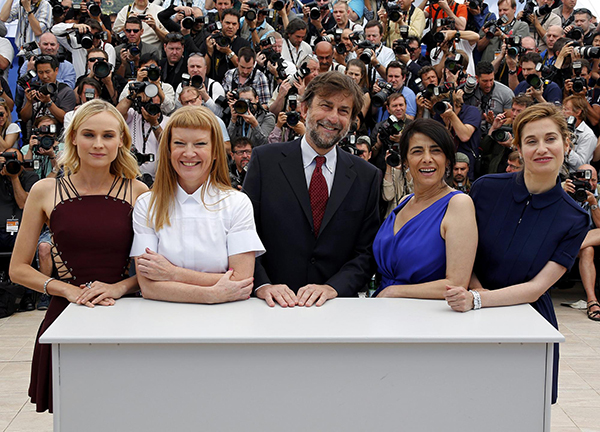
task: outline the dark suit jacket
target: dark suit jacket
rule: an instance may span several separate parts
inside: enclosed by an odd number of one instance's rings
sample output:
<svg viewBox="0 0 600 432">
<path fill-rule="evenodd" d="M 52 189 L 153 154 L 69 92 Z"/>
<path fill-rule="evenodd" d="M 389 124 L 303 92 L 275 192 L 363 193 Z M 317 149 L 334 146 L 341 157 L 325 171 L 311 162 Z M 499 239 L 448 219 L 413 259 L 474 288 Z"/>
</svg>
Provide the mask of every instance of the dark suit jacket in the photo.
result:
<svg viewBox="0 0 600 432">
<path fill-rule="evenodd" d="M 252 200 L 257 230 L 267 252 L 256 260 L 254 287 L 266 284 L 286 284 L 295 292 L 305 284 L 329 284 L 343 297 L 355 296 L 366 284 L 374 271 L 372 244 L 380 223 L 377 205 L 379 193 L 380 177 L 379 171 L 364 160 L 336 148 L 338 157 L 332 188 L 318 237 L 314 236 L 312 214 L 301 154 L 300 139 L 287 143 L 271 144 L 255 148 L 243 186 L 244 190 Z"/>
</svg>

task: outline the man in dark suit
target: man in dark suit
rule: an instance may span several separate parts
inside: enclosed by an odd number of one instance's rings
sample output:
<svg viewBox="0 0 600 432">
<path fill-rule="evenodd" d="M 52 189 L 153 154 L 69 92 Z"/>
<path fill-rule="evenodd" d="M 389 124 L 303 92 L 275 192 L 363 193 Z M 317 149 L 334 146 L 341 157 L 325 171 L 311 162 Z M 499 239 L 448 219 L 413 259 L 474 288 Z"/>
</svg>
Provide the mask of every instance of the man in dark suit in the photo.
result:
<svg viewBox="0 0 600 432">
<path fill-rule="evenodd" d="M 306 119 L 306 136 L 288 143 L 264 145 L 254 150 L 243 188 L 252 200 L 258 233 L 268 251 L 256 261 L 254 285 L 257 297 L 264 299 L 270 307 L 276 302 L 283 307 L 320 305 L 337 296 L 352 297 L 366 284 L 373 272 L 372 243 L 379 226 L 379 219 L 377 207 L 380 181 L 378 170 L 367 162 L 341 150 L 335 145 L 347 134 L 351 122 L 362 109 L 363 93 L 353 80 L 338 72 L 329 72 L 314 78 L 305 90 L 300 110 Z"/>
</svg>

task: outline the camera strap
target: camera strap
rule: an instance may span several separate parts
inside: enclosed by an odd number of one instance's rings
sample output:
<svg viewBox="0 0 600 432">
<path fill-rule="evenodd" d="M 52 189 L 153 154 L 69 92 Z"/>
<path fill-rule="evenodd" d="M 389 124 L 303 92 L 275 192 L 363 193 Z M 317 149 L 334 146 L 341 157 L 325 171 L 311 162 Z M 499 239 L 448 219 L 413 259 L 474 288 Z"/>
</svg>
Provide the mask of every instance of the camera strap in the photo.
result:
<svg viewBox="0 0 600 432">
<path fill-rule="evenodd" d="M 150 135 L 152 131 L 152 129 L 149 123 L 148 124 L 148 130 L 146 134 L 145 130 L 145 126 L 146 122 L 142 115 L 141 123 L 142 131 L 143 144 L 142 142 L 142 154 L 146 154 L 146 145 Z"/>
<path fill-rule="evenodd" d="M 300 49 L 298 49 L 297 56 L 297 57 L 298 58 L 294 59 L 293 49 L 292 51 L 293 46 L 292 46 L 287 38 L 285 40 L 287 45 L 290 56 L 294 65 L 297 65 L 300 59 Z"/>
<path fill-rule="evenodd" d="M 414 13 L 415 8 L 414 4 L 411 4 L 409 11 L 407 15 L 407 25 L 409 25 L 410 27 L 412 17 Z"/>
</svg>

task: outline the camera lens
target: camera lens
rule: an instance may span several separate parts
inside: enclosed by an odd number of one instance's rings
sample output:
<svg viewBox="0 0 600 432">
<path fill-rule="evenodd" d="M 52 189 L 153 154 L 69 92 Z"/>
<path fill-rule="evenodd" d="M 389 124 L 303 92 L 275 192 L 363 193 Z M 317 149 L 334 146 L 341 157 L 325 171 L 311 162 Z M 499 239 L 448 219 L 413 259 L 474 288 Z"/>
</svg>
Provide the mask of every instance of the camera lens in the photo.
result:
<svg viewBox="0 0 600 432">
<path fill-rule="evenodd" d="M 93 69 L 94 75 L 98 78 L 102 79 L 108 77 L 111 71 L 110 65 L 107 62 L 103 61 L 98 61 L 94 63 Z"/>
<path fill-rule="evenodd" d="M 235 102 L 233 106 L 234 110 L 237 114 L 244 114 L 248 112 L 249 110 L 249 105 L 247 101 L 243 99 L 240 99 Z"/>
<path fill-rule="evenodd" d="M 193 17 L 185 16 L 181 21 L 181 26 L 186 29 L 192 29 L 195 23 L 195 19 Z"/>
</svg>

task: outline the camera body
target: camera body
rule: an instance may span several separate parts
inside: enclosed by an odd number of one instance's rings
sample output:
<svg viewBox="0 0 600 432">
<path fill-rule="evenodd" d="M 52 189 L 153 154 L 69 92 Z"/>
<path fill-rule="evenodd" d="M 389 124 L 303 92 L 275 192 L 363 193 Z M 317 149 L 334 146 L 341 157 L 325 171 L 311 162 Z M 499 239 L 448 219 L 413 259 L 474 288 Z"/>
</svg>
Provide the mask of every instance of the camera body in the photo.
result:
<svg viewBox="0 0 600 432">
<path fill-rule="evenodd" d="M 5 168 L 8 173 L 12 175 L 16 175 L 20 173 L 22 169 L 33 169 L 37 170 L 40 166 L 39 160 L 26 160 L 20 161 L 16 153 L 14 152 L 4 152 L 0 154 L 6 161 L 0 163 L 0 171 Z"/>
<path fill-rule="evenodd" d="M 384 105 L 386 100 L 391 94 L 395 92 L 392 84 L 390 83 L 384 82 L 379 84 L 381 90 L 375 94 L 372 98 L 372 104 L 376 107 L 380 107 Z"/>
<path fill-rule="evenodd" d="M 408 54 L 409 46 L 408 41 L 404 39 L 398 39 L 394 41 L 392 46 L 393 50 L 396 55 L 403 55 Z"/>
<path fill-rule="evenodd" d="M 497 142 L 504 142 L 508 141 L 511 137 L 513 130 L 512 132 L 512 127 L 508 126 L 503 126 L 498 129 L 497 129 L 490 133 L 491 138 Z"/>
<path fill-rule="evenodd" d="M 94 39 L 94 35 L 91 34 L 93 33 L 87 32 L 80 32 L 78 29 L 76 32 L 76 39 L 78 44 L 82 47 L 86 49 L 90 49 L 93 47 Z"/>
<path fill-rule="evenodd" d="M 590 181 L 592 177 L 592 173 L 591 170 L 577 170 L 576 172 L 572 173 L 569 177 L 572 181 L 575 189 L 575 193 L 569 193 L 569 195 L 579 202 L 585 202 L 587 199 L 587 191 L 592 191 L 592 187 Z"/>
<path fill-rule="evenodd" d="M 29 71 L 17 79 L 17 84 L 23 88 L 23 89 L 30 88 L 32 83 L 32 81 L 36 76 L 37 78 L 37 73 L 33 70 L 29 70 Z"/>
<path fill-rule="evenodd" d="M 582 28 L 580 27 L 574 26 L 570 31 L 565 33 L 565 37 L 574 40 L 574 41 L 578 41 L 583 38 L 584 32 Z"/>
<path fill-rule="evenodd" d="M 310 10 L 309 15 L 311 20 L 319 20 L 321 15 L 321 10 L 317 2 L 313 1 L 314 2 L 306 3 L 303 7 L 308 7 Z"/>
<path fill-rule="evenodd" d="M 402 14 L 402 10 L 400 6 L 397 2 L 389 2 L 389 1 L 383 4 L 385 4 L 385 9 L 387 13 L 388 19 L 393 22 L 398 22 L 400 19 Z"/>
<path fill-rule="evenodd" d="M 286 121 L 287 125 L 292 127 L 297 126 L 301 119 L 301 115 L 299 112 L 295 111 L 289 111 L 287 112 L 286 113 L 287 119 Z"/>
<path fill-rule="evenodd" d="M 39 144 L 32 146 L 32 151 L 36 154 L 40 155 L 40 149 L 47 150 L 54 148 L 56 141 L 55 137 L 57 130 L 56 125 L 53 124 L 51 125 L 40 126 L 39 128 L 32 128 L 32 134 L 31 138 L 36 138 Z"/>
<path fill-rule="evenodd" d="M 201 75 L 197 75 L 191 76 L 188 74 L 182 74 L 182 87 L 192 86 L 193 87 L 197 88 L 201 88 L 203 84 L 203 79 Z"/>
<path fill-rule="evenodd" d="M 220 31 L 211 35 L 211 38 L 214 39 L 217 44 L 221 47 L 228 47 L 231 45 L 232 41 L 229 37 L 225 35 Z"/>
<path fill-rule="evenodd" d="M 138 166 L 140 166 L 148 162 L 154 162 L 155 160 L 155 155 L 151 153 L 146 153 L 148 154 L 140 153 L 133 145 L 131 148 L 131 152 L 134 157 L 135 157 L 138 164 Z"/>
<path fill-rule="evenodd" d="M 90 16 L 98 17 L 102 14 L 101 7 L 93 0 L 92 0 L 87 3 L 87 10 Z"/>
<path fill-rule="evenodd" d="M 132 108 L 141 115 L 143 107 L 152 117 L 158 115 L 161 111 L 160 104 L 152 102 L 152 98 L 158 95 L 158 87 L 154 84 L 147 81 L 143 81 L 141 82 L 130 82 L 128 87 L 129 91 L 129 94 L 128 98 L 133 101 Z M 146 102 L 142 102 L 141 93 L 143 93 L 150 99 Z"/>
</svg>

